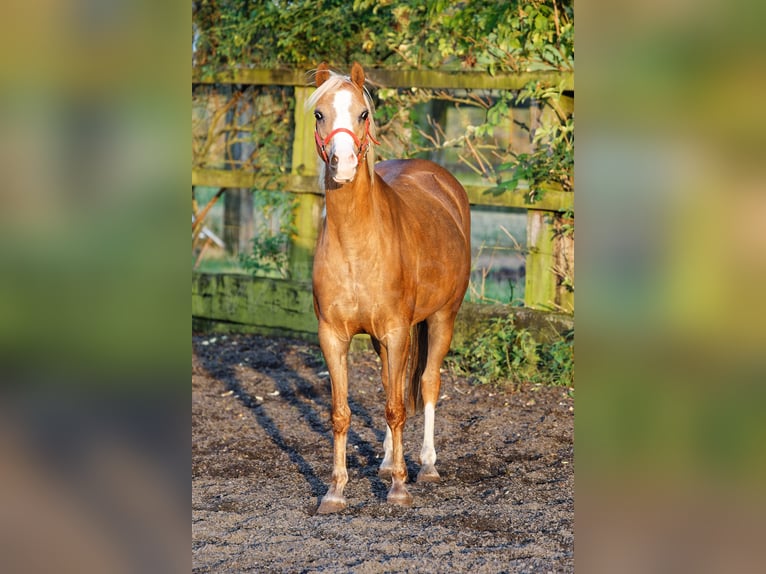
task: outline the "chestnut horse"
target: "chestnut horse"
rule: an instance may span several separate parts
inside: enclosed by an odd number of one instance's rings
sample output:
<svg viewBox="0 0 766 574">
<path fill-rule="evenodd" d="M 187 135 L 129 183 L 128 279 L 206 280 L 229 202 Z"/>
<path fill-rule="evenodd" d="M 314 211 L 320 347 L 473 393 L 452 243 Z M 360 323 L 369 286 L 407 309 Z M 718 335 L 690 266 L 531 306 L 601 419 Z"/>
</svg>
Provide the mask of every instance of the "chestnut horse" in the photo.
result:
<svg viewBox="0 0 766 574">
<path fill-rule="evenodd" d="M 318 239 L 313 268 L 313 293 L 319 340 L 331 376 L 334 461 L 330 488 L 322 499 L 318 513 L 338 512 L 347 505 L 343 493 L 347 481 L 346 458 L 347 435 L 351 415 L 348 403 L 347 355 L 352 336 L 367 332 L 382 363 L 382 380 L 386 395 L 385 413 L 387 425 L 380 475 L 393 478 L 387 502 L 409 507 L 413 500 L 405 485 L 407 475 L 401 438 L 408 408 L 424 411 L 424 433 L 418 481 L 438 481 L 434 443 L 434 414 L 440 388 L 440 367 L 451 343 L 455 318 L 468 285 L 470 268 L 470 209 L 465 189 L 447 170 L 427 160 L 391 160 L 374 164 L 375 129 L 370 98 L 364 87 L 365 73 L 356 62 L 349 77 L 334 74 L 323 62 L 314 76 L 317 88 L 306 106 L 313 107 L 316 120 L 315 139 L 321 162 L 319 180 L 325 194 L 326 211 Z"/>
</svg>

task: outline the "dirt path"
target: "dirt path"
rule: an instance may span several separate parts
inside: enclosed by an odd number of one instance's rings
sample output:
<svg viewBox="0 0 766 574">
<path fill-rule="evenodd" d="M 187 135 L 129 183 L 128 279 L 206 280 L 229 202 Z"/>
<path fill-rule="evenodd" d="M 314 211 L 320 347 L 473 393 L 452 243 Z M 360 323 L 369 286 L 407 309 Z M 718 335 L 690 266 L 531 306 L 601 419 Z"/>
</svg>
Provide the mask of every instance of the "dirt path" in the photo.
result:
<svg viewBox="0 0 766 574">
<path fill-rule="evenodd" d="M 295 341 L 231 335 L 194 337 L 192 368 L 192 500 L 193 572 L 472 572 L 573 572 L 573 401 L 562 388 L 523 388 L 515 393 L 471 385 L 445 372 L 436 420 L 437 467 L 443 479 L 437 484 L 409 485 L 415 500 L 412 509 L 393 507 L 384 502 L 388 486 L 377 475 L 384 435 L 384 396 L 379 378 L 377 357 L 372 351 L 353 353 L 350 359 L 350 399 L 352 426 L 349 436 L 347 510 L 328 517 L 314 514 L 332 473 L 332 439 L 329 422 L 330 384 L 318 346 Z M 420 414 L 407 420 L 404 447 L 411 481 L 417 474 L 423 419 Z"/>
</svg>

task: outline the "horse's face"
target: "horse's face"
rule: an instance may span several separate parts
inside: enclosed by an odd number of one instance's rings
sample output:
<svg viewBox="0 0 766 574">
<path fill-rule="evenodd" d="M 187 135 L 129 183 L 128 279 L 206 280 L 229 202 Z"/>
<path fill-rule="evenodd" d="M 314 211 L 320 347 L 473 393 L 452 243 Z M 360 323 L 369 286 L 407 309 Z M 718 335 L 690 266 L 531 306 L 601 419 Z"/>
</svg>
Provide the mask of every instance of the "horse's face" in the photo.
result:
<svg viewBox="0 0 766 574">
<path fill-rule="evenodd" d="M 370 111 L 363 95 L 364 76 L 360 67 L 352 69 L 351 82 L 345 82 L 336 89 L 329 91 L 317 100 L 314 113 L 318 138 L 318 145 L 323 144 L 327 167 L 333 180 L 338 183 L 347 183 L 353 180 L 359 163 L 362 159 L 366 150 Z M 316 79 L 319 86 L 323 81 L 320 69 Z"/>
</svg>

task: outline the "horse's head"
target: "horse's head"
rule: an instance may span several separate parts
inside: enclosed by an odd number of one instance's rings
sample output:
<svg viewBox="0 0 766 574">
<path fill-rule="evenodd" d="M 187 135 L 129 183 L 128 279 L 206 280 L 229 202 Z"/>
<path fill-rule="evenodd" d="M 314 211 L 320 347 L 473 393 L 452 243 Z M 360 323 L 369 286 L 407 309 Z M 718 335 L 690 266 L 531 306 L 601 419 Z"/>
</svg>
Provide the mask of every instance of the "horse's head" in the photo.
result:
<svg viewBox="0 0 766 574">
<path fill-rule="evenodd" d="M 314 106 L 314 114 L 316 121 L 315 137 L 318 153 L 325 163 L 329 174 L 336 183 L 348 183 L 355 178 L 358 165 L 366 159 L 371 140 L 375 141 L 371 131 L 372 113 L 371 102 L 364 88 L 365 77 L 363 69 L 358 63 L 354 63 L 350 77 L 344 77 L 330 72 L 326 64 L 322 63 L 318 68 L 316 75 L 317 90 L 309 100 L 309 104 Z"/>
</svg>

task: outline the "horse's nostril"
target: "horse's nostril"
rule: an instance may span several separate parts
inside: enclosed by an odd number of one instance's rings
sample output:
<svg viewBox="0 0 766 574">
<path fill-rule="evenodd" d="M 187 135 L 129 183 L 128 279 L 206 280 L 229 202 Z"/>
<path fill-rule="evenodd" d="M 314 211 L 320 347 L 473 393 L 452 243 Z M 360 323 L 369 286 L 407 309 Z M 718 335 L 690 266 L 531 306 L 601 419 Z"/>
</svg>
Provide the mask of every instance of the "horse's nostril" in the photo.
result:
<svg viewBox="0 0 766 574">
<path fill-rule="evenodd" d="M 331 164 L 336 167 L 339 162 L 338 156 L 337 155 L 333 155 L 331 159 Z"/>
</svg>

